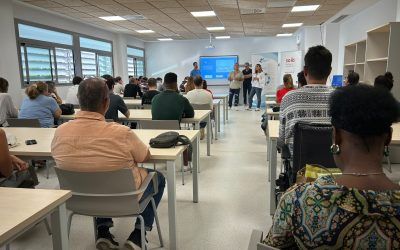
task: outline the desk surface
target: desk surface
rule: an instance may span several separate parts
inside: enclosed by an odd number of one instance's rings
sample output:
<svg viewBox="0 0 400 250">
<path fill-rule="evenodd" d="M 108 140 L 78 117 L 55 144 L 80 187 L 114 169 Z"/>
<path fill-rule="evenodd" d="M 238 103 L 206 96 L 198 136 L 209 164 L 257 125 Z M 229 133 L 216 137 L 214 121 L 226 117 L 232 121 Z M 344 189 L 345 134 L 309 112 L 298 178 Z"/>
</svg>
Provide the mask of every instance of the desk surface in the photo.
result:
<svg viewBox="0 0 400 250">
<path fill-rule="evenodd" d="M 124 99 L 125 104 L 128 105 L 141 105 L 142 100 L 140 99 Z"/>
<path fill-rule="evenodd" d="M 214 106 L 220 104 L 221 100 L 219 99 L 215 99 L 214 98 L 213 103 Z"/>
<path fill-rule="evenodd" d="M 277 104 L 276 101 L 270 101 L 272 100 L 268 101 L 265 101 L 265 104 L 268 105 L 276 105 Z"/>
<path fill-rule="evenodd" d="M 17 140 L 20 144 L 16 147 L 10 149 L 11 154 L 19 156 L 32 156 L 51 157 L 51 142 L 54 136 L 55 128 L 4 128 L 5 131 L 16 136 Z M 150 160 L 175 160 L 185 148 L 182 146 L 171 148 L 166 148 L 162 149 L 150 148 L 151 156 Z M 155 137 L 160 134 L 168 130 L 143 130 L 139 129 L 137 130 L 133 130 L 136 134 L 145 144 L 149 145 L 150 139 Z M 178 130 L 179 133 L 188 137 L 192 141 L 194 141 L 200 131 L 197 130 Z M 35 139 L 38 143 L 35 145 L 26 145 L 24 141 L 29 139 Z"/>
<path fill-rule="evenodd" d="M 221 99 L 228 98 L 229 95 L 227 94 L 213 94 L 213 98 L 216 99 Z"/>
<path fill-rule="evenodd" d="M 0 197 L 2 197 L 2 201 L 0 203 L 0 245 L 5 243 L 16 236 L 25 229 L 44 217 L 57 207 L 62 204 L 71 197 L 71 192 L 66 190 L 56 190 L 34 189 L 6 188 L 0 188 Z"/>
<path fill-rule="evenodd" d="M 279 115 L 279 111 L 275 112 L 271 109 L 269 107 L 266 111 L 267 115 Z"/>
</svg>

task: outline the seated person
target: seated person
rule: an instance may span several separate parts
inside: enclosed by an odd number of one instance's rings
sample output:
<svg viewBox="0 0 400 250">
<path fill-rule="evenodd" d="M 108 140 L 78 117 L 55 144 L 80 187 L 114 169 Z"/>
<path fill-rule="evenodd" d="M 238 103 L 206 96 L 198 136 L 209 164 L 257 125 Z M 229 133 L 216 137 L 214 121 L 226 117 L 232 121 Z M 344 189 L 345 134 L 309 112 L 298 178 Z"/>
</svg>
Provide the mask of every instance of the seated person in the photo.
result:
<svg viewBox="0 0 400 250">
<path fill-rule="evenodd" d="M 105 119 L 112 119 L 113 121 L 117 121 L 118 119 L 118 111 L 122 113 L 125 117 L 129 118 L 130 114 L 129 110 L 126 105 L 122 97 L 114 93 L 114 88 L 115 84 L 114 79 L 111 77 L 106 79 L 106 85 L 108 86 L 110 103 L 109 107 L 105 115 Z"/>
<path fill-rule="evenodd" d="M 21 107 L 18 118 L 23 119 L 38 119 L 40 123 L 41 127 L 48 128 L 54 127 L 54 119 L 59 119 L 62 112 L 59 106 L 55 100 L 51 97 L 49 97 L 48 86 L 45 82 L 38 82 L 29 85 L 25 90 L 27 97 L 24 98 L 22 102 Z"/>
<path fill-rule="evenodd" d="M 63 103 L 62 99 L 59 96 L 57 92 L 57 90 L 54 82 L 52 81 L 46 81 L 47 86 L 48 84 L 48 88 L 49 96 L 52 97 L 55 101 L 56 99 L 57 104 L 59 104 L 59 105 Z"/>
<path fill-rule="evenodd" d="M 328 108 L 329 98 L 333 90 L 332 88 L 327 86 L 326 83 L 331 71 L 332 54 L 323 46 L 310 47 L 305 57 L 304 75 L 308 84 L 295 91 L 291 91 L 284 96 L 280 108 L 280 120 L 279 141 L 288 145 L 291 153 L 293 146 L 294 127 L 297 122 L 303 122 L 330 123 L 330 118 L 328 112 Z"/>
<path fill-rule="evenodd" d="M 115 83 L 116 83 L 114 87 L 114 93 L 118 95 L 123 95 L 124 93 L 124 83 L 121 77 L 119 76 L 118 75 L 115 79 Z"/>
<path fill-rule="evenodd" d="M 65 103 L 74 104 L 72 105 L 77 105 L 79 104 L 77 96 L 78 88 L 81 81 L 82 83 L 83 79 L 83 78 L 79 76 L 75 76 L 72 81 L 73 85 L 68 89 L 67 96 L 65 100 Z"/>
<path fill-rule="evenodd" d="M 194 117 L 194 111 L 187 98 L 181 95 L 177 91 L 177 74 L 169 72 L 165 75 L 164 80 L 165 91 L 162 92 L 154 97 L 152 101 L 152 120 L 177 120 L 179 121 L 183 118 L 190 118 Z"/>
<path fill-rule="evenodd" d="M 184 86 L 184 90 L 186 90 L 183 92 L 188 93 L 190 91 L 195 89 L 194 78 L 190 76 L 191 77 L 188 77 L 186 82 Z"/>
<path fill-rule="evenodd" d="M 393 87 L 394 83 L 393 76 L 391 72 L 386 72 L 384 75 L 380 75 L 375 78 L 374 82 L 374 86 L 376 87 L 380 87 L 390 91 Z"/>
<path fill-rule="evenodd" d="M 201 76 L 195 76 L 194 81 L 195 89 L 188 92 L 186 96 L 186 97 L 192 105 L 193 104 L 204 104 L 209 105 L 211 111 L 212 109 L 213 111 L 213 99 L 211 94 L 207 91 L 203 89 L 203 80 Z M 200 125 L 200 139 L 203 140 L 205 136 L 205 132 L 204 129 L 207 124 L 207 122 L 201 122 Z"/>
<path fill-rule="evenodd" d="M 329 175 L 317 178 L 315 182 L 303 184 L 296 184 L 283 195 L 279 203 L 273 219 L 273 225 L 264 241 L 265 244 L 281 249 L 394 249 L 400 247 L 400 186 L 392 182 L 385 174 L 382 166 L 383 154 L 388 155 L 392 134 L 391 125 L 395 122 L 400 113 L 396 100 L 388 91 L 365 85 L 356 85 L 342 88 L 335 91 L 331 97 L 329 112 L 332 117 L 333 133 L 331 150 L 336 164 L 342 171 L 342 175 L 336 176 Z"/>
<path fill-rule="evenodd" d="M 157 77 L 157 90 L 160 91 L 160 92 L 165 90 L 163 85 L 162 78 L 161 77 Z"/>
<path fill-rule="evenodd" d="M 206 80 L 203 80 L 203 89 L 210 93 L 212 96 L 213 98 L 213 94 L 211 90 L 209 88 L 208 90 L 208 85 Z"/>
<path fill-rule="evenodd" d="M 81 109 L 76 115 L 75 120 L 63 124 L 56 129 L 51 148 L 52 154 L 56 163 L 57 167 L 71 171 L 85 172 L 111 171 L 129 167 L 132 169 L 132 173 L 135 180 L 133 184 L 138 188 L 142 185 L 142 181 L 146 178 L 148 172 L 153 171 L 138 167 L 137 163 L 145 162 L 151 156 L 148 147 L 137 136 L 134 131 L 125 126 L 115 123 L 106 123 L 104 115 L 109 107 L 109 90 L 102 79 L 98 78 L 91 78 L 85 80 L 80 84 L 78 92 L 79 102 Z M 119 245 L 115 240 L 109 230 L 113 225 L 112 218 L 96 218 L 96 226 L 98 235 L 95 246 L 99 249 L 117 249 Z M 140 222 L 137 218 L 135 228 L 124 245 L 129 249 L 134 249 L 134 245 L 141 247 L 140 226 Z M 154 214 L 150 202 L 142 214 L 144 221 L 146 231 L 151 231 L 154 220 Z M 158 181 L 158 193 L 153 197 L 157 207 L 162 197 L 165 184 L 165 180 L 162 174 L 157 171 Z M 141 199 L 145 199 L 147 194 L 154 192 L 152 183 L 150 183 Z"/>
<path fill-rule="evenodd" d="M 132 97 L 136 99 L 136 98 L 139 94 L 140 98 L 141 96 L 142 98 L 143 94 L 139 85 L 139 81 L 135 78 L 131 77 L 129 81 L 129 84 L 126 85 L 124 91 L 124 97 Z"/>
<path fill-rule="evenodd" d="M 12 100 L 11 95 L 7 93 L 8 91 L 9 84 L 7 80 L 3 78 L 0 77 L 0 127 L 5 126 L 7 126 L 7 119 L 10 118 L 17 118 L 18 116 L 18 111 L 15 107 Z"/>
<path fill-rule="evenodd" d="M 345 82 L 345 86 L 351 85 L 355 85 L 359 83 L 359 74 L 353 71 L 351 71 L 348 75 L 346 80 Z"/>
<path fill-rule="evenodd" d="M 304 76 L 304 71 L 302 71 L 297 74 L 298 82 L 298 88 L 300 88 L 308 84 L 307 83 L 307 82 Z"/>
<path fill-rule="evenodd" d="M 26 185 L 28 180 L 30 179 L 30 175 L 28 171 L 27 172 L 28 167 L 27 163 L 16 157 L 17 156 L 10 155 L 6 135 L 4 130 L 0 129 L 0 177 L 4 178 L 8 178 L 12 176 L 14 170 L 19 172 L 13 180 L 7 180 L 0 184 L 3 187 L 32 187 L 32 182 L 30 185 Z"/>
<path fill-rule="evenodd" d="M 293 81 L 293 80 L 290 74 L 285 74 L 283 78 L 283 83 L 284 81 L 283 88 L 277 90 L 276 97 L 276 101 L 278 105 L 282 102 L 283 97 L 290 91 L 294 90 Z"/>
<path fill-rule="evenodd" d="M 160 93 L 157 89 L 157 81 L 155 78 L 151 78 L 149 79 L 148 80 L 148 88 L 149 88 L 147 92 L 143 94 L 142 99 L 142 105 L 150 105 L 152 104 L 152 100 L 154 96 L 158 95 Z"/>
<path fill-rule="evenodd" d="M 187 82 L 189 77 L 187 75 L 179 86 L 179 91 L 183 93 L 186 93 L 185 88 L 185 86 Z"/>
</svg>

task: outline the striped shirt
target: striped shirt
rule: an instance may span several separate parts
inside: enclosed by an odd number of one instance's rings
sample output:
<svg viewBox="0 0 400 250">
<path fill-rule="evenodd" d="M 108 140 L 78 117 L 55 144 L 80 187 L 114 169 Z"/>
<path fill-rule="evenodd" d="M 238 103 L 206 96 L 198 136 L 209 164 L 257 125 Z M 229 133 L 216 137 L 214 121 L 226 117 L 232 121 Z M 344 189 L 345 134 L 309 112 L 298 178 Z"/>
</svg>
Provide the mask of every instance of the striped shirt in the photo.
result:
<svg viewBox="0 0 400 250">
<path fill-rule="evenodd" d="M 292 154 L 294 132 L 294 125 L 299 122 L 322 123 L 331 123 L 328 113 L 330 96 L 334 89 L 325 85 L 307 85 L 297 90 L 288 92 L 283 98 L 280 108 L 280 120 L 279 139 L 289 145 L 290 150 Z"/>
</svg>

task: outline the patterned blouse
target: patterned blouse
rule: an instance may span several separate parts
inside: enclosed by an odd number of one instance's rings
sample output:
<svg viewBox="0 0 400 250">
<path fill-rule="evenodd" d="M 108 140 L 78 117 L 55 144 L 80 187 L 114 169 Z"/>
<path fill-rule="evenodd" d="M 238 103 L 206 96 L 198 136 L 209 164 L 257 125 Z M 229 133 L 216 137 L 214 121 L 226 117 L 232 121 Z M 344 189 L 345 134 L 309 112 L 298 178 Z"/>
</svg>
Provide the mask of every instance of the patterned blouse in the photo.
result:
<svg viewBox="0 0 400 250">
<path fill-rule="evenodd" d="M 273 219 L 273 225 L 264 241 L 265 244 L 278 248 L 297 249 L 400 249 L 400 190 L 392 191 L 381 191 L 361 190 L 339 186 L 331 175 L 318 178 L 315 182 L 294 186 L 284 194 L 280 201 Z"/>
</svg>

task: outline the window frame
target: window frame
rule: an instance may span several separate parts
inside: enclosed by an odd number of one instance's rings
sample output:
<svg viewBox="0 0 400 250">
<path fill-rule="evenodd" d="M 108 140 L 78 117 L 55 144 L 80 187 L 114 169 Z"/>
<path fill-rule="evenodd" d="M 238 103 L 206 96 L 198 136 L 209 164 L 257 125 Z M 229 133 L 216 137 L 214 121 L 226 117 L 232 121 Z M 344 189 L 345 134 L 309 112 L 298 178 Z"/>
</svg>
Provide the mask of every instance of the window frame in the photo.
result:
<svg viewBox="0 0 400 250">
<path fill-rule="evenodd" d="M 146 76 L 146 60 L 145 62 L 146 50 L 143 48 L 137 47 L 135 46 L 127 45 L 126 51 L 127 53 L 127 58 L 126 62 L 128 66 L 128 60 L 131 59 L 134 61 L 133 66 L 134 64 L 134 74 L 137 74 L 137 61 L 138 59 L 142 61 L 143 61 L 143 76 Z M 128 48 L 137 49 L 143 51 L 143 57 L 141 57 L 133 55 L 128 54 Z M 139 77 L 139 75 L 134 75 L 134 77 Z M 136 61 L 136 64 L 135 62 Z M 128 72 L 129 74 L 129 71 Z"/>
<path fill-rule="evenodd" d="M 114 61 L 114 45 L 113 41 L 105 39 L 70 31 L 37 23 L 14 18 L 14 22 L 16 37 L 16 41 L 18 58 L 20 75 L 21 85 L 22 88 L 26 87 L 30 81 L 24 82 L 23 69 L 21 54 L 21 46 L 27 46 L 36 47 L 53 50 L 54 61 L 52 58 L 50 62 L 54 64 L 54 68 L 52 68 L 52 74 L 55 84 L 63 86 L 72 85 L 72 83 L 58 83 L 56 54 L 55 48 L 71 49 L 73 54 L 74 75 L 82 75 L 82 69 L 81 52 L 84 51 L 96 53 L 96 74 L 98 74 L 98 63 L 97 59 L 98 55 L 107 56 L 111 57 L 111 65 L 113 73 L 115 72 Z M 72 36 L 72 45 L 68 45 L 25 38 L 20 37 L 18 24 L 22 24 L 57 32 L 68 34 Z M 80 37 L 106 42 L 111 44 L 111 52 L 87 48 L 80 48 Z M 27 53 L 23 56 L 25 57 L 26 75 L 27 79 L 29 79 L 29 71 L 27 63 Z"/>
</svg>

